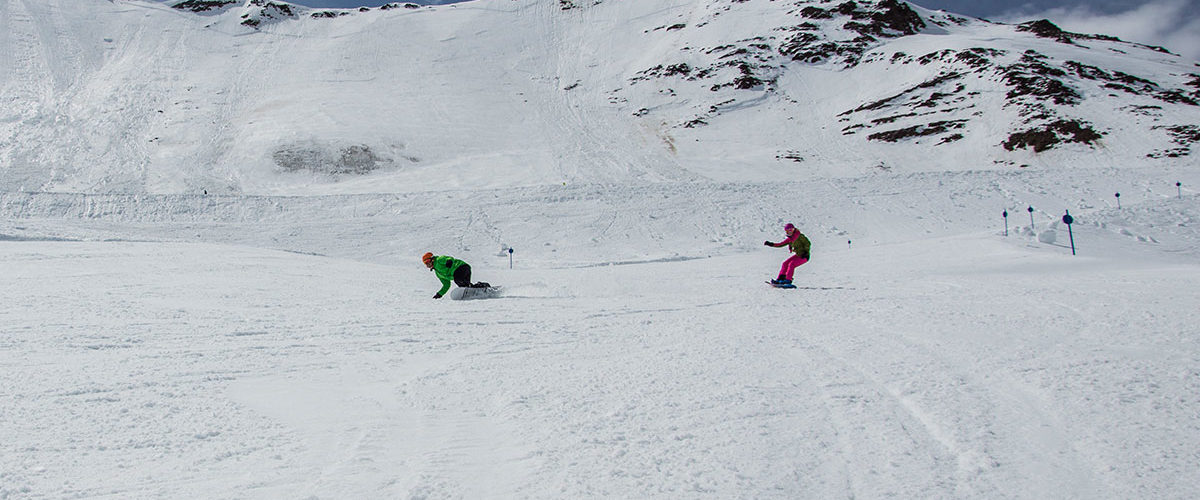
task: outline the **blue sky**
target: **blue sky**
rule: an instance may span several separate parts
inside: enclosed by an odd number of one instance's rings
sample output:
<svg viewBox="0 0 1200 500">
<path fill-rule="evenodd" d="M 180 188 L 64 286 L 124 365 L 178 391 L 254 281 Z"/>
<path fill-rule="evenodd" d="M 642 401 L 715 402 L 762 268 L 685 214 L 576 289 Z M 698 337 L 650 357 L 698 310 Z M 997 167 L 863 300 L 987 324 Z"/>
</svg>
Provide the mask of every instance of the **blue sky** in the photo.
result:
<svg viewBox="0 0 1200 500">
<path fill-rule="evenodd" d="M 1027 20 L 1047 18 L 1069 31 L 1112 35 L 1130 41 L 1162 46 L 1196 60 L 1200 60 L 1200 0 L 930 0 L 916 0 L 912 3 L 926 7 L 1003 22 L 1019 22 Z M 287 0 L 291 3 L 310 7 L 327 8 L 375 7 L 392 2 L 380 0 Z M 423 4 L 437 4 L 454 3 L 461 0 L 391 0 Z"/>
</svg>

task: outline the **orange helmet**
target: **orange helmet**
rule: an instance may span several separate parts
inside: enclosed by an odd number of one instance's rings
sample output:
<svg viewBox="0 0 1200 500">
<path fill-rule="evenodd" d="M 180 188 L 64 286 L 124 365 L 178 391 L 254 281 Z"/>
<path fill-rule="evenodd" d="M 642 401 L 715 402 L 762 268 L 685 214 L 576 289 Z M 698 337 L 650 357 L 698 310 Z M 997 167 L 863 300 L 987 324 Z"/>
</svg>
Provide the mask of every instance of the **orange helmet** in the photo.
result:
<svg viewBox="0 0 1200 500">
<path fill-rule="evenodd" d="M 434 257 L 434 255 L 430 252 L 426 252 L 422 257 L 422 259 L 423 263 L 427 265 L 427 266 L 432 264 Z"/>
</svg>

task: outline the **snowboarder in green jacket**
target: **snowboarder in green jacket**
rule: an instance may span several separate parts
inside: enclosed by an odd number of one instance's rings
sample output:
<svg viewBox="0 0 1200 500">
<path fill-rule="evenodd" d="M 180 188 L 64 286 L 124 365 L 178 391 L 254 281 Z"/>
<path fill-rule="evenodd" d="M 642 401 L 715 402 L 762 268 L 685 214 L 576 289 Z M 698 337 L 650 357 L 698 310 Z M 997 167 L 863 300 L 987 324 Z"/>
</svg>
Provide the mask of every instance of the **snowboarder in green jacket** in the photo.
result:
<svg viewBox="0 0 1200 500">
<path fill-rule="evenodd" d="M 491 285 L 485 282 L 471 283 L 471 266 L 464 261 L 448 256 L 435 256 L 430 251 L 422 255 L 422 260 L 426 267 L 433 271 L 444 286 L 432 297 L 439 300 L 450 288 L 451 282 L 462 288 L 487 288 Z"/>
</svg>

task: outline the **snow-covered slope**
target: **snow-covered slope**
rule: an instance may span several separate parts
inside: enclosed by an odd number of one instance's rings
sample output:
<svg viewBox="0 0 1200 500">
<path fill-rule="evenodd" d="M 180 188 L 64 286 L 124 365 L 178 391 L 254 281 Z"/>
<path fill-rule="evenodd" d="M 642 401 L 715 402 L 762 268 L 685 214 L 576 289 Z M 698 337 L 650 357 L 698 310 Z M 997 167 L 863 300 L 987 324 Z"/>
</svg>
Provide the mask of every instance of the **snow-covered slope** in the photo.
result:
<svg viewBox="0 0 1200 500">
<path fill-rule="evenodd" d="M 893 172 L 1174 164 L 1191 153 L 1200 120 L 1200 67 L 1167 52 L 1101 37 L 1066 34 L 1046 23 L 1011 27 L 893 2 L 782 2 L 767 0 L 682 0 L 579 2 L 484 0 L 428 7 L 399 3 L 376 9 L 317 10 L 264 0 L 201 2 L 11 0 L 0 3 L 0 189 L 25 191 L 294 194 L 405 191 L 601 182 L 772 180 Z"/>
<path fill-rule="evenodd" d="M 567 218 L 574 231 L 540 233 L 542 240 L 591 260 L 589 265 L 560 265 L 570 257 L 531 253 L 519 245 L 513 270 L 478 227 L 429 247 L 469 258 L 478 278 L 506 285 L 506 296 L 492 301 L 433 301 L 437 282 L 402 245 L 439 227 L 382 209 L 379 198 L 243 199 L 244 207 L 281 201 L 273 217 L 265 207 L 238 213 L 229 197 L 198 210 L 199 197 L 158 200 L 195 220 L 137 225 L 96 205 L 89 216 L 0 220 L 0 461 L 0 497 L 7 498 L 710 498 L 1184 499 L 1195 495 L 1200 444 L 1200 356 L 1197 198 L 1192 195 L 1085 213 L 1075 225 L 1081 256 L 1071 257 L 1065 228 L 1038 218 L 1037 231 L 1058 234 L 1058 243 L 1040 243 L 1026 227 L 924 239 L 885 245 L 815 238 L 814 259 L 796 274 L 801 290 L 775 290 L 761 283 L 783 258 L 781 250 L 762 248 L 713 258 L 628 260 L 603 254 L 625 248 L 654 249 L 661 235 L 635 234 L 581 253 L 568 242 L 605 233 L 614 221 L 587 218 L 596 205 L 585 197 L 549 202 L 535 222 Z M 255 248 L 272 245 L 327 252 L 326 256 Z M 499 210 L 491 210 L 498 227 L 521 226 Z M 742 229 L 742 241 L 777 236 Z M 454 211 L 436 203 L 425 211 L 449 216 Z M 147 198 L 107 206 L 147 207 Z M 92 241 L 49 241 L 54 233 Z M 665 213 L 665 220 L 688 223 L 679 213 Z M 903 216 L 877 215 L 899 225 Z"/>
</svg>

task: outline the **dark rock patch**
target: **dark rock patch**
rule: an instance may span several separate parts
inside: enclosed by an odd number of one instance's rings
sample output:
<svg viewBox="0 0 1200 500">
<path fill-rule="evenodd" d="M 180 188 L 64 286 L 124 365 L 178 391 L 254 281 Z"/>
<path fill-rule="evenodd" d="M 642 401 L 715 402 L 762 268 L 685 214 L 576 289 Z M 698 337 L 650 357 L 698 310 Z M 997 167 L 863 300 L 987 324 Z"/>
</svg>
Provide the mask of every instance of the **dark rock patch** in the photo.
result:
<svg viewBox="0 0 1200 500">
<path fill-rule="evenodd" d="M 174 9 L 187 10 L 198 13 L 221 9 L 233 4 L 238 3 L 236 0 L 188 0 L 172 5 Z"/>
<path fill-rule="evenodd" d="M 1161 151 L 1148 154 L 1147 157 L 1154 158 L 1177 158 L 1191 155 L 1191 147 L 1200 142 L 1200 126 L 1194 125 L 1174 125 L 1176 126 L 1154 127 L 1156 129 L 1164 129 L 1172 136 L 1172 141 L 1180 147 Z"/>
<path fill-rule="evenodd" d="M 824 35 L 818 35 L 820 24 L 809 22 L 781 30 L 793 32 L 791 36 L 780 45 L 779 54 L 795 60 L 814 64 L 829 60 L 840 60 L 849 67 L 857 65 L 866 51 L 877 43 L 880 38 L 893 38 L 916 34 L 926 26 L 920 16 L 905 3 L 894 0 L 883 0 L 877 3 L 848 1 L 829 9 L 809 6 L 799 10 L 800 16 L 816 21 L 833 21 L 839 18 L 850 18 L 840 25 L 842 29 L 858 35 L 850 39 L 830 40 Z"/>
<path fill-rule="evenodd" d="M 785 152 L 777 154 L 776 159 L 781 161 L 783 160 L 787 160 L 798 163 L 801 163 L 805 161 L 805 157 L 798 151 L 790 150 Z"/>
<path fill-rule="evenodd" d="M 652 79 L 668 77 L 682 77 L 686 78 L 692 74 L 693 70 L 688 64 L 683 63 L 664 66 L 658 65 L 638 73 L 631 81 L 635 83 L 639 81 L 644 81 Z"/>
<path fill-rule="evenodd" d="M 1046 63 L 1046 57 L 1034 51 L 1028 50 L 1019 63 L 1002 68 L 1004 82 L 1010 87 L 1007 97 L 1011 99 L 1027 96 L 1051 101 L 1060 105 L 1076 105 L 1082 100 L 1082 96 L 1073 88 L 1065 83 L 1060 79 L 1066 76 L 1065 72 Z"/>
<path fill-rule="evenodd" d="M 1193 145 L 1200 142 L 1200 126 L 1194 125 L 1179 125 L 1175 126 L 1165 127 L 1171 134 L 1177 144 L 1185 146 Z"/>
<path fill-rule="evenodd" d="M 1102 134 L 1091 128 L 1090 124 L 1076 120 L 1060 120 L 1043 126 L 1011 134 L 1002 145 L 1006 150 L 1013 151 L 1017 149 L 1031 148 L 1036 152 L 1042 152 L 1052 148 L 1061 143 L 1082 143 L 1092 145 L 1102 138 Z"/>
<path fill-rule="evenodd" d="M 858 7 L 857 3 L 853 1 L 848 1 L 838 5 L 834 10 L 838 13 L 844 16 L 848 16 L 852 15 L 857 11 Z"/>
<path fill-rule="evenodd" d="M 934 135 L 944 133 L 950 130 L 963 128 L 968 120 L 948 120 L 934 122 L 927 124 L 917 125 L 900 129 L 876 133 L 868 136 L 868 140 L 873 140 L 887 142 L 897 142 L 904 139 Z"/>
<path fill-rule="evenodd" d="M 942 139 L 937 145 L 947 144 L 950 143 L 955 142 L 964 138 L 963 134 L 957 133 L 949 135 L 942 138 Z"/>
<path fill-rule="evenodd" d="M 1110 72 L 1097 67 L 1073 61 L 1068 61 L 1062 64 L 1068 70 L 1083 79 L 1103 82 L 1102 87 L 1131 94 L 1152 97 L 1170 103 L 1192 105 L 1198 105 L 1197 101 L 1184 90 L 1172 89 L 1165 89 L 1155 82 L 1119 71 Z"/>
<path fill-rule="evenodd" d="M 955 55 L 955 60 L 975 69 L 982 69 L 990 66 L 994 63 L 991 58 L 1003 56 L 1006 52 L 998 49 L 978 48 L 972 48 L 957 52 Z"/>
<path fill-rule="evenodd" d="M 1066 32 L 1050 21 L 1046 19 L 1029 22 L 1018 25 L 1017 31 L 1024 32 L 1029 32 L 1039 37 L 1055 40 L 1064 43 L 1073 43 L 1068 32 Z"/>
<path fill-rule="evenodd" d="M 871 121 L 872 125 L 878 125 L 889 124 L 901 119 L 906 118 L 914 117 L 919 116 L 915 113 L 905 113 L 903 114 L 890 116 L 873 120 Z"/>
<path fill-rule="evenodd" d="M 1123 108 L 1123 109 L 1135 114 L 1154 117 L 1161 117 L 1163 108 L 1160 106 L 1138 105 L 1133 105 Z"/>
<path fill-rule="evenodd" d="M 1171 54 L 1168 50 L 1162 47 L 1126 42 L 1117 37 L 1097 34 L 1085 34 L 1069 32 L 1062 29 L 1048 20 L 1042 20 L 1029 22 L 1018 25 L 1016 29 L 1022 32 L 1030 32 L 1039 37 L 1050 39 L 1063 43 L 1077 45 L 1076 40 L 1084 40 L 1125 43 L 1162 53 Z M 1126 53 L 1116 49 L 1111 49 L 1120 53 Z"/>
<path fill-rule="evenodd" d="M 803 17 L 810 19 L 832 19 L 835 14 L 820 8 L 811 6 L 803 8 L 800 12 Z"/>
<path fill-rule="evenodd" d="M 243 20 L 241 24 L 249 27 L 258 28 L 264 20 L 279 20 L 289 18 L 295 18 L 296 14 L 291 5 L 284 3 L 278 3 L 268 0 L 248 0 L 247 7 L 253 6 L 259 7 L 259 11 L 253 15 L 249 13 L 242 15 Z"/>
<path fill-rule="evenodd" d="M 1185 86 L 1194 88 L 1195 90 L 1190 93 L 1193 98 L 1200 99 L 1200 74 L 1190 74 L 1191 80 L 1185 83 Z"/>
<path fill-rule="evenodd" d="M 1197 99 L 1190 96 L 1179 90 L 1165 90 L 1154 94 L 1158 99 L 1168 103 L 1183 104 L 1194 106 L 1200 105 L 1197 101 Z"/>
<path fill-rule="evenodd" d="M 308 171 L 321 174 L 338 175 L 363 175 L 393 162 L 378 155 L 367 145 L 352 145 L 335 148 L 331 148 L 316 142 L 302 142 L 282 146 L 272 154 L 272 159 L 281 170 L 288 172 Z"/>
<path fill-rule="evenodd" d="M 870 103 L 862 105 L 857 108 L 839 114 L 839 116 L 843 116 L 859 112 L 881 109 L 905 96 L 921 90 L 940 86 L 944 83 L 962 78 L 962 73 L 952 72 L 944 74 L 905 90 L 898 94 Z"/>
<path fill-rule="evenodd" d="M 882 0 L 876 7 L 884 9 L 871 14 L 872 24 L 894 31 L 903 35 L 913 35 L 924 29 L 926 25 L 919 15 L 907 3 L 894 0 Z"/>
<path fill-rule="evenodd" d="M 586 7 L 585 3 L 589 3 L 588 0 L 559 0 L 559 5 L 562 10 L 569 10 L 578 8 L 582 8 Z M 601 4 L 603 0 L 590 0 L 591 5 Z"/>
</svg>

